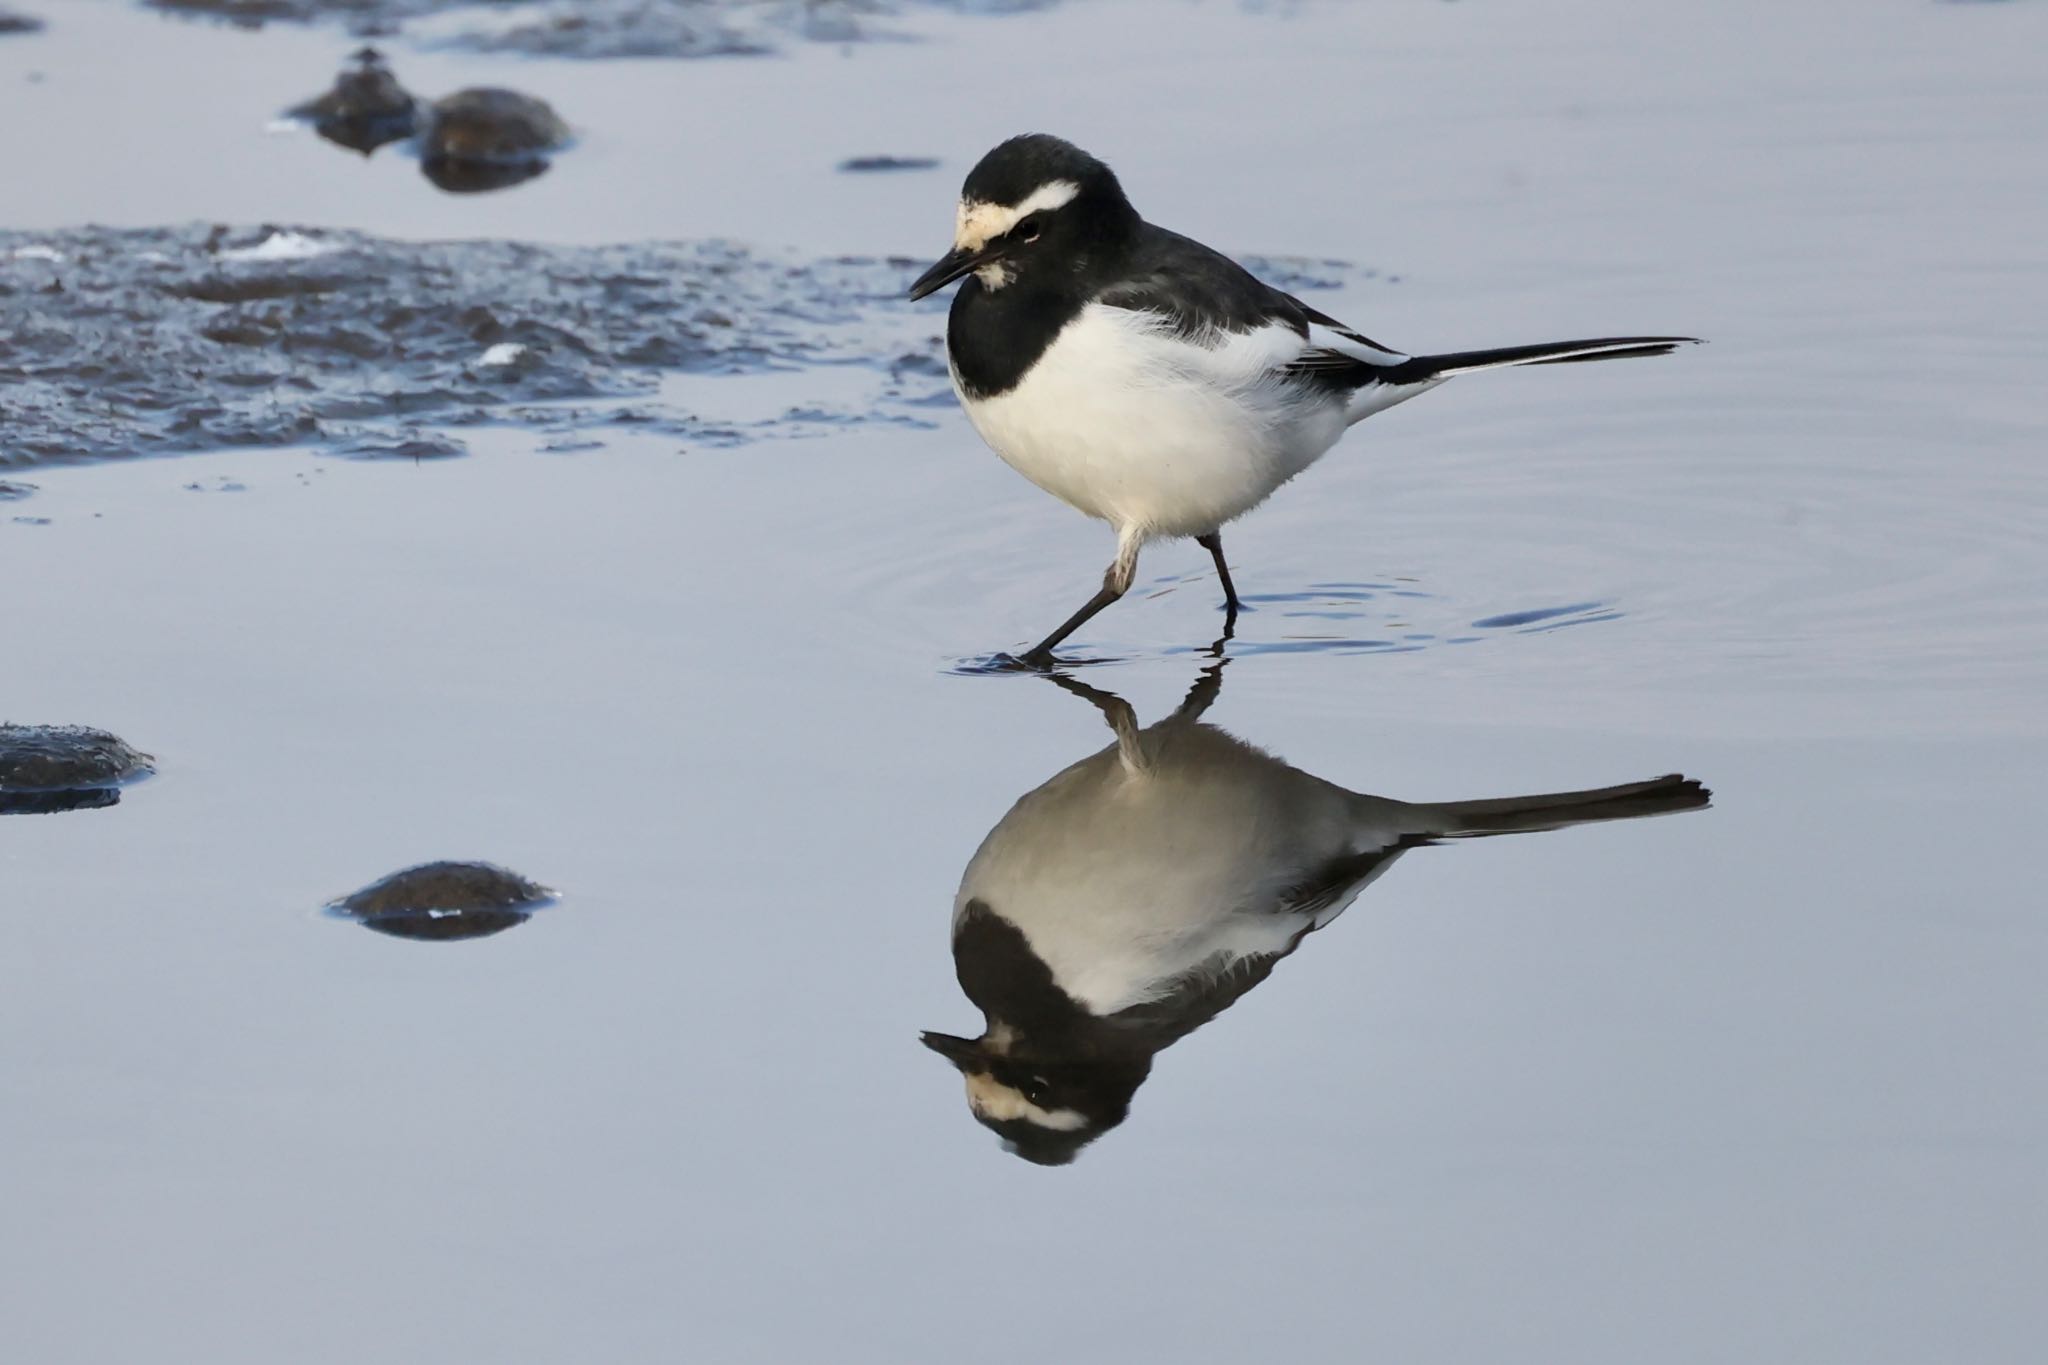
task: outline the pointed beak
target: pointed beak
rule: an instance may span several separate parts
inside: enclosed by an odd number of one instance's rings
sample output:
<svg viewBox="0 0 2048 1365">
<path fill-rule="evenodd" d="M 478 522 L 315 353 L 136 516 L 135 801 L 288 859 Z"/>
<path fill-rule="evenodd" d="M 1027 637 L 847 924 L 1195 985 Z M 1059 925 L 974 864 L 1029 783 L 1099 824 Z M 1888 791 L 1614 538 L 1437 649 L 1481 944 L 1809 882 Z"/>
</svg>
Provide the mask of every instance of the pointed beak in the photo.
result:
<svg viewBox="0 0 2048 1365">
<path fill-rule="evenodd" d="M 920 300 L 994 259 L 1000 254 L 1000 246 L 992 244 L 975 251 L 956 249 L 938 261 L 912 284 L 907 296 L 912 300 Z"/>
<path fill-rule="evenodd" d="M 920 1036 L 924 1045 L 952 1062 L 956 1067 L 966 1070 L 979 1065 L 982 1060 L 981 1050 L 975 1041 L 941 1033 L 923 1032 Z"/>
</svg>

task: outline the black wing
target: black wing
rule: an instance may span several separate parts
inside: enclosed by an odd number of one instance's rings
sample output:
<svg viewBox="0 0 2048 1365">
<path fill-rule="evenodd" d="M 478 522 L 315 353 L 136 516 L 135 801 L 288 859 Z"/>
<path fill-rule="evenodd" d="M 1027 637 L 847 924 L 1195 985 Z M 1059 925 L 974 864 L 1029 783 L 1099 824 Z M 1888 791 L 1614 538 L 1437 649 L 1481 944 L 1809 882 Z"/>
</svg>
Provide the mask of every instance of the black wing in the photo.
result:
<svg viewBox="0 0 2048 1365">
<path fill-rule="evenodd" d="M 1241 333 L 1276 324 L 1300 335 L 1306 347 L 1283 371 L 1343 392 L 1379 378 L 1380 365 L 1406 358 L 1256 277 L 1231 258 L 1180 234 L 1146 223 L 1131 254 L 1121 266 L 1119 281 L 1099 294 L 1099 301 L 1111 306 L 1152 313 L 1167 320 L 1176 334 L 1194 339 L 1220 332 Z"/>
<path fill-rule="evenodd" d="M 1279 960 L 1290 953 L 1299 941 L 1298 937 L 1285 951 L 1272 954 L 1219 959 L 1204 963 L 1175 980 L 1160 997 L 1106 1016 L 1105 1023 L 1140 1040 L 1150 1052 L 1161 1050 L 1205 1025 L 1269 976 Z"/>
<path fill-rule="evenodd" d="M 1098 294 L 1099 301 L 1116 307 L 1153 313 L 1169 320 L 1177 333 L 1191 337 L 1215 331 L 1240 333 L 1275 324 L 1283 325 L 1308 341 L 1311 322 L 1323 322 L 1322 316 L 1293 297 L 1261 281 L 1236 261 L 1194 240 L 1151 224 L 1142 225 L 1132 250 L 1117 264 L 1117 281 Z"/>
<path fill-rule="evenodd" d="M 1345 898 L 1376 875 L 1408 849 L 1438 842 L 1431 834 L 1401 835 L 1390 843 L 1372 848 L 1344 853 L 1309 871 L 1283 893 L 1275 909 L 1277 913 L 1298 913 L 1316 916 Z"/>
<path fill-rule="evenodd" d="M 1200 1028 L 1268 978 L 1279 961 L 1292 953 L 1315 926 L 1302 927 L 1281 951 L 1268 954 L 1212 958 L 1174 980 L 1158 998 L 1108 1016 L 1107 1023 L 1143 1036 L 1147 1045 L 1157 1051 Z M 1272 907 L 1273 913 L 1318 915 L 1350 894 L 1407 849 L 1433 842 L 1429 835 L 1405 836 L 1386 846 L 1346 853 L 1306 872 Z"/>
</svg>

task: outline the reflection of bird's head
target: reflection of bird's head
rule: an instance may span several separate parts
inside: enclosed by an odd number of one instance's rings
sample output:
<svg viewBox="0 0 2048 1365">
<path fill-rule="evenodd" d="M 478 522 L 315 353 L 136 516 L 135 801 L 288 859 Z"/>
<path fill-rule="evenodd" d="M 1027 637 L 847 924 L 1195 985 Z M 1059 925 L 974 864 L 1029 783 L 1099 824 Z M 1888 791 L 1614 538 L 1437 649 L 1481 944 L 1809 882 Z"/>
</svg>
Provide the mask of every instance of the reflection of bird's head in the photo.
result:
<svg viewBox="0 0 2048 1365">
<path fill-rule="evenodd" d="M 921 1034 L 924 1045 L 948 1059 L 963 1074 L 968 1105 L 976 1120 L 1002 1138 L 1006 1151 L 1039 1165 L 1065 1165 L 1074 1160 L 1082 1148 L 1126 1118 L 1132 1094 L 1149 1070 L 1149 1060 L 1072 1058 L 1036 1055 L 1000 1026 L 976 1040 L 931 1032 Z"/>
</svg>

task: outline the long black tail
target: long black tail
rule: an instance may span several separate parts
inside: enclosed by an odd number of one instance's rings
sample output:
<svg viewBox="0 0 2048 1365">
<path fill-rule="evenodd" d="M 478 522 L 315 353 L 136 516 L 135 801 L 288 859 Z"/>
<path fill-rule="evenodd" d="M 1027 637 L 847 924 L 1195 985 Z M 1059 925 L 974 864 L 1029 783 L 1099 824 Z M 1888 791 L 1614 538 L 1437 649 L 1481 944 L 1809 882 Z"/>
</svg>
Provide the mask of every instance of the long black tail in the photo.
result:
<svg viewBox="0 0 2048 1365">
<path fill-rule="evenodd" d="M 1460 838 L 1548 830 L 1601 821 L 1640 818 L 1701 808 L 1710 804 L 1712 792 L 1697 781 L 1673 774 L 1646 781 L 1589 790 L 1438 804 L 1427 808 L 1445 818 L 1433 838 Z"/>
<path fill-rule="evenodd" d="M 1384 383 L 1418 383 L 1473 371 L 1510 366 L 1569 363 L 1620 358 L 1668 355 L 1681 345 L 1699 344 L 1699 339 L 1686 337 L 1624 337 L 1557 342 L 1412 357 L 1398 364 L 1378 369 L 1376 376 Z"/>
</svg>

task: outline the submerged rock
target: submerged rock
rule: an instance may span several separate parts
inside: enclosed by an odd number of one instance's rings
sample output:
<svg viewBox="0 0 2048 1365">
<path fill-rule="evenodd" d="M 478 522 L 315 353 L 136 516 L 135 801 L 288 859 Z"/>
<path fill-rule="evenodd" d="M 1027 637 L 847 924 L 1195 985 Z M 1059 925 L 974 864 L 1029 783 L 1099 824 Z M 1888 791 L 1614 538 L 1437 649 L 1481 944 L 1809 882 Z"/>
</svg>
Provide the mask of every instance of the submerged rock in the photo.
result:
<svg viewBox="0 0 2048 1365">
<path fill-rule="evenodd" d="M 570 128 L 545 101 L 508 89 L 490 87 L 468 88 L 430 103 L 405 90 L 375 47 L 358 50 L 327 93 L 288 110 L 286 116 L 308 122 L 323 139 L 367 156 L 382 146 L 415 138 L 422 171 L 431 183 L 450 192 L 474 192 L 505 188 L 540 175 L 549 167 L 548 155 L 570 141 Z"/>
<path fill-rule="evenodd" d="M 0 36 L 39 32 L 44 26 L 44 22 L 39 18 L 0 7 Z"/>
<path fill-rule="evenodd" d="M 0 724 L 0 813 L 44 813 L 117 804 L 120 787 L 154 772 L 152 756 L 139 752 L 113 734 L 90 727 Z"/>
<path fill-rule="evenodd" d="M 440 188 L 454 192 L 473 192 L 503 188 L 537 176 L 548 168 L 547 154 L 565 145 L 571 136 L 568 126 L 545 101 L 506 88 L 467 88 L 432 103 L 420 144 L 421 170 Z"/>
<path fill-rule="evenodd" d="M 378 932 L 406 938 L 437 940 L 478 937 L 496 933 L 525 921 L 533 912 L 555 903 L 556 893 L 504 868 L 481 862 L 441 861 L 399 871 L 327 906 L 329 914 L 354 920 Z"/>
<path fill-rule="evenodd" d="M 940 166 L 938 158 L 917 156 L 872 155 L 848 158 L 838 163 L 837 170 L 847 173 L 870 173 L 929 170 Z"/>
<path fill-rule="evenodd" d="M 401 86 L 377 49 L 366 47 L 357 51 L 326 93 L 291 109 L 288 116 L 307 120 L 323 139 L 367 155 L 383 145 L 412 137 L 420 124 L 419 101 Z"/>
</svg>

